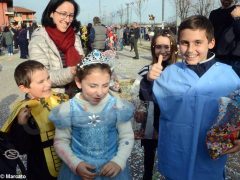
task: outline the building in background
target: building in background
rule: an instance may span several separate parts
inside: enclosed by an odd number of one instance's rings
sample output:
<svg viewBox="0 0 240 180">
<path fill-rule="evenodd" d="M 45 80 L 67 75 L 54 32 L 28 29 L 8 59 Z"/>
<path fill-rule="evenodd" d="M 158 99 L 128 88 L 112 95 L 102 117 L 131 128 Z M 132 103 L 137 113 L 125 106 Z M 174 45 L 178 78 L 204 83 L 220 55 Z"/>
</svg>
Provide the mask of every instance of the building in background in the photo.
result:
<svg viewBox="0 0 240 180">
<path fill-rule="evenodd" d="M 2 27 L 7 26 L 11 24 L 19 24 L 23 23 L 23 22 L 27 24 L 27 26 L 31 25 L 35 20 L 35 16 L 36 12 L 29 9 L 23 8 L 24 7 L 13 6 L 13 0 L 1 0 L 0 3 L 0 26 Z"/>
<path fill-rule="evenodd" d="M 13 1 L 11 0 L 1 0 L 0 3 L 0 26 L 4 26 L 9 25 L 9 23 L 11 19 L 14 15 L 13 8 L 12 9 L 13 5 Z"/>
<path fill-rule="evenodd" d="M 35 20 L 35 13 L 37 12 L 21 7 L 14 6 L 13 8 L 14 14 L 13 20 L 14 20 L 13 22 L 17 24 L 25 23 L 28 26 L 32 25 L 32 24 Z"/>
</svg>

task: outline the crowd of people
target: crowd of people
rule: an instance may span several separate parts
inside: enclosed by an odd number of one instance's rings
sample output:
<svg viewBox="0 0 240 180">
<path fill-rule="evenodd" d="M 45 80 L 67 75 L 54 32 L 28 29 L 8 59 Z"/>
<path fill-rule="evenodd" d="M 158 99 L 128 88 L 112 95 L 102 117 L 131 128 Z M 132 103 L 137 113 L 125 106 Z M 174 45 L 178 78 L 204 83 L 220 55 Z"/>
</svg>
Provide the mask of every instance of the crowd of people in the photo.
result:
<svg viewBox="0 0 240 180">
<path fill-rule="evenodd" d="M 105 179 L 126 180 L 132 179 L 131 169 L 128 164 L 128 159 L 133 148 L 135 135 L 132 126 L 132 120 L 140 123 L 142 128 L 141 143 L 144 149 L 144 169 L 143 180 L 152 179 L 156 153 L 158 160 L 158 170 L 166 179 L 179 180 L 225 180 L 225 167 L 228 154 L 240 152 L 240 122 L 239 113 L 236 109 L 240 109 L 239 48 L 240 7 L 231 0 L 221 0 L 222 7 L 211 12 L 209 19 L 201 15 L 193 15 L 183 20 L 179 26 L 177 36 L 169 29 L 156 30 L 151 38 L 151 48 L 152 62 L 139 70 L 139 77 L 135 82 L 139 88 L 136 96 L 141 103 L 141 109 L 112 91 L 110 87 L 114 72 L 111 66 L 112 55 L 117 50 L 121 51 L 125 45 L 130 45 L 135 54 L 134 59 L 139 59 L 138 46 L 138 40 L 141 36 L 141 29 L 136 22 L 129 26 L 104 26 L 99 17 L 93 17 L 93 22 L 84 27 L 76 20 L 79 10 L 79 5 L 73 0 L 50 0 L 43 13 L 41 21 L 42 26 L 37 28 L 29 35 L 29 31 L 24 23 L 18 33 L 17 42 L 20 48 L 20 56 L 24 59 L 29 58 L 17 66 L 14 73 L 14 77 L 19 90 L 25 94 L 25 99 L 17 103 L 9 117 L 1 128 L 0 136 L 12 143 L 13 147 L 18 153 L 27 155 L 27 168 L 21 172 L 28 180 L 37 180 L 66 179 L 101 180 Z M 2 35 L 8 50 L 8 54 L 12 56 L 14 36 L 16 32 L 13 28 L 5 27 Z M 0 172 L 16 174 L 16 162 L 9 166 L 9 159 L 3 156 L 3 160 L 0 164 Z M 207 134 L 218 128 L 219 138 L 206 140 Z M 219 100 L 223 97 L 228 97 L 227 105 L 223 105 L 219 111 Z M 228 115 L 233 102 L 235 110 Z M 219 155 L 217 159 L 210 158 L 215 153 Z M 224 130 L 230 126 L 227 134 Z M 218 151 L 224 145 L 224 151 Z M 214 147 L 209 154 L 209 147 Z M 228 95 L 234 92 L 234 96 Z"/>
<path fill-rule="evenodd" d="M 0 33 L 0 53 L 2 53 L 2 50 L 5 49 L 7 50 L 8 56 L 12 56 L 14 54 L 14 50 L 18 51 L 19 49 L 20 51 L 20 58 L 23 59 L 28 59 L 28 44 L 30 40 L 32 34 L 34 30 L 38 27 L 36 22 L 33 22 L 28 28 L 26 23 L 19 24 L 21 25 L 15 24 L 13 22 L 13 24 L 9 26 L 5 26 L 1 28 Z"/>
</svg>

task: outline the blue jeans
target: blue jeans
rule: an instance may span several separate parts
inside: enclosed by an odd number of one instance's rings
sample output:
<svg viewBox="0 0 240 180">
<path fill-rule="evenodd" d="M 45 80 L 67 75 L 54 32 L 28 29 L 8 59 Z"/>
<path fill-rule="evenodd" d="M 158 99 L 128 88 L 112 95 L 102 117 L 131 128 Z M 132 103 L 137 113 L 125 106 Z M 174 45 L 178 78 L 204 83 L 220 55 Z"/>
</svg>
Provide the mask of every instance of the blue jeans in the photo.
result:
<svg viewBox="0 0 240 180">
<path fill-rule="evenodd" d="M 118 40 L 118 45 L 119 43 L 120 50 L 123 50 L 123 39 L 122 38 Z"/>
<path fill-rule="evenodd" d="M 8 53 L 13 53 L 13 44 L 9 45 L 7 45 Z"/>
</svg>

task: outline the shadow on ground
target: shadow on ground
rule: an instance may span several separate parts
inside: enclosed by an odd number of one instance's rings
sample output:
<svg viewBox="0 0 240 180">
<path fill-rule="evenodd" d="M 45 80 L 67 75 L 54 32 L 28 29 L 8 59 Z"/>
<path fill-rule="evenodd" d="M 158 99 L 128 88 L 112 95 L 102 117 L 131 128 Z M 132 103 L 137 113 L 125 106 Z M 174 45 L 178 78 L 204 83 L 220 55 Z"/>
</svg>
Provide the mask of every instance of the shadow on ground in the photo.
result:
<svg viewBox="0 0 240 180">
<path fill-rule="evenodd" d="M 152 57 L 150 56 L 139 56 L 144 59 L 149 60 L 151 61 L 152 59 Z"/>
<path fill-rule="evenodd" d="M 16 94 L 12 94 L 4 98 L 0 101 L 0 126 L 0 128 L 5 121 L 10 113 L 11 109 L 10 111 L 10 104 L 11 104 L 20 96 Z"/>
</svg>

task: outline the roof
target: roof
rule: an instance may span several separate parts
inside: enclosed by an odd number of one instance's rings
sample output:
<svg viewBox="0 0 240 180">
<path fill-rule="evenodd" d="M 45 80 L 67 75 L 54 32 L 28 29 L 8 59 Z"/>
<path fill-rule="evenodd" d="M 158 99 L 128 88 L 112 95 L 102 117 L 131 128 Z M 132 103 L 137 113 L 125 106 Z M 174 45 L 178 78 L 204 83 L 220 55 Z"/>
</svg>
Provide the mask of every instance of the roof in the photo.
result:
<svg viewBox="0 0 240 180">
<path fill-rule="evenodd" d="M 26 8 L 15 6 L 13 7 L 14 11 L 14 12 L 19 13 L 34 13 L 35 15 L 36 12 Z"/>
</svg>

